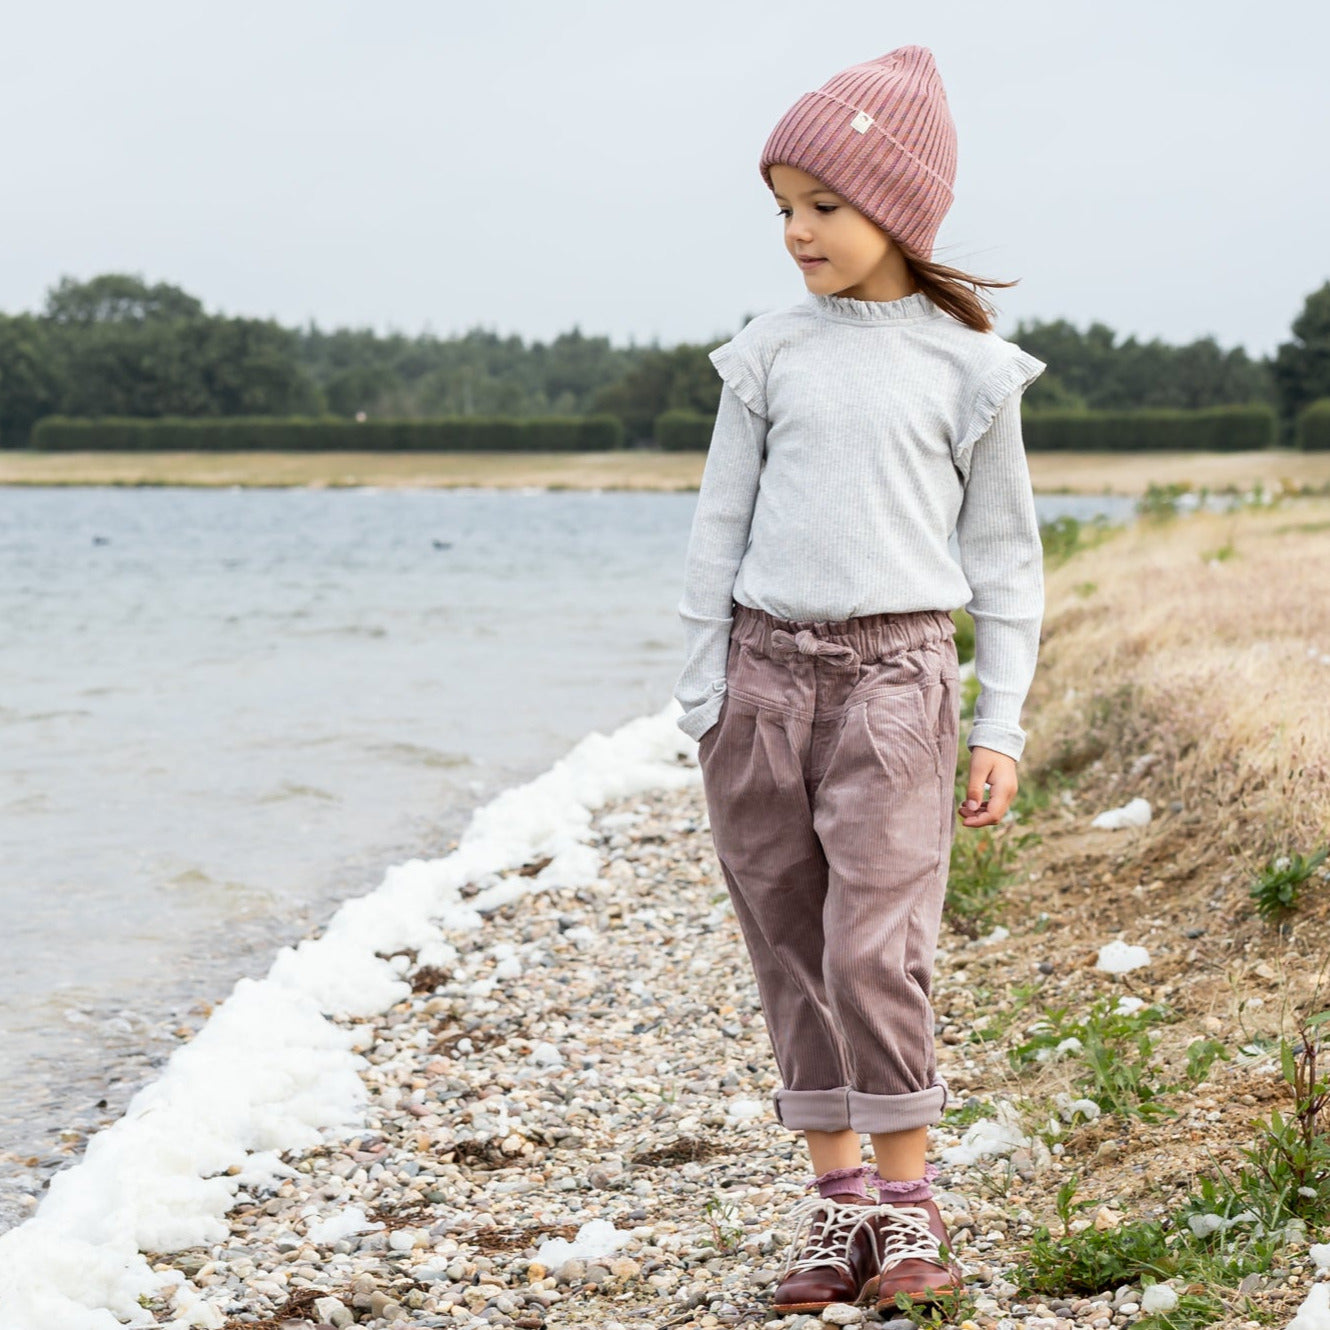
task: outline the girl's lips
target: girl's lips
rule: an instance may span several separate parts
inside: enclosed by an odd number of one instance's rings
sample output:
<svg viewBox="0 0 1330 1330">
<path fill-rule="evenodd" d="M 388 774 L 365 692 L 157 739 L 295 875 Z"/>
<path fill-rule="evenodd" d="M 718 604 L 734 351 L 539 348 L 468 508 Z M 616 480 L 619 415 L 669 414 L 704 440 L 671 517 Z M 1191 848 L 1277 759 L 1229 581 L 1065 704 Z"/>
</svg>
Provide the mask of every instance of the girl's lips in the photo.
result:
<svg viewBox="0 0 1330 1330">
<path fill-rule="evenodd" d="M 825 261 L 825 259 L 806 259 L 800 258 L 798 261 L 803 268 L 812 268 Z"/>
</svg>

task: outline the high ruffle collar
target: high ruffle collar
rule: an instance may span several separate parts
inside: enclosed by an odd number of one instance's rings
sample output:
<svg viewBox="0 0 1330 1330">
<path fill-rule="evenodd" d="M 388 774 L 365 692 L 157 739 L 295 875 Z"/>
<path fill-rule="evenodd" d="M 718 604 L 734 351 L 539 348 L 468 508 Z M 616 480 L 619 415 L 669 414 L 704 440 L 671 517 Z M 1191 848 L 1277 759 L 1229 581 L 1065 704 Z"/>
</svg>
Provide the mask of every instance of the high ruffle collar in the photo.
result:
<svg viewBox="0 0 1330 1330">
<path fill-rule="evenodd" d="M 822 316 L 836 321 L 860 323 L 892 323 L 936 317 L 942 312 L 923 290 L 891 301 L 867 301 L 854 298 L 808 292 L 809 301 Z"/>
</svg>

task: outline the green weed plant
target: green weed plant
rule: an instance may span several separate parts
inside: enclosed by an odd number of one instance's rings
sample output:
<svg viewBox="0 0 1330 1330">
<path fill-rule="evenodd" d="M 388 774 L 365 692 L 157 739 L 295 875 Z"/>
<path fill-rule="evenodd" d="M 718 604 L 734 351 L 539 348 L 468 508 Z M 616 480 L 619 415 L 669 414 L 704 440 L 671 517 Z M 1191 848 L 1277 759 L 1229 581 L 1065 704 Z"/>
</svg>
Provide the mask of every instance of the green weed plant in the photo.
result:
<svg viewBox="0 0 1330 1330">
<path fill-rule="evenodd" d="M 1304 887 L 1330 855 L 1330 845 L 1323 845 L 1307 856 L 1297 853 L 1278 856 L 1268 861 L 1250 886 L 1249 893 L 1259 914 L 1267 921 L 1277 921 L 1298 908 Z"/>
<path fill-rule="evenodd" d="M 1150 1120 L 1177 1113 L 1162 1100 L 1179 1085 L 1164 1081 L 1154 1056 L 1159 1040 L 1153 1028 L 1177 1020 L 1175 1013 L 1157 1003 L 1129 1013 L 1119 1009 L 1116 995 L 1096 999 L 1082 1018 L 1072 1017 L 1070 1008 L 1050 1008 L 1028 1032 L 1028 1039 L 1008 1052 L 1014 1070 L 1063 1054 L 1074 1057 L 1081 1065 L 1073 1083 L 1104 1112 Z M 1205 1047 L 1189 1050 L 1186 1083 L 1196 1084 L 1204 1078 L 1215 1058 L 1225 1056 L 1223 1047 L 1213 1041 L 1202 1041 Z"/>
</svg>

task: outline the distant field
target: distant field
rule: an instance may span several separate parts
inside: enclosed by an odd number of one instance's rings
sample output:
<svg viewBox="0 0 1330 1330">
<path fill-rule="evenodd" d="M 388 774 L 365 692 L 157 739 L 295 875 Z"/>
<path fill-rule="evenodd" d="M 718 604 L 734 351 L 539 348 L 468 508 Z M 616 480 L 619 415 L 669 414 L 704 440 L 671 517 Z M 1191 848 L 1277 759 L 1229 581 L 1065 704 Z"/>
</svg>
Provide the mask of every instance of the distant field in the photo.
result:
<svg viewBox="0 0 1330 1330">
<path fill-rule="evenodd" d="M 464 486 L 687 491 L 697 489 L 705 459 L 703 454 L 636 451 L 567 454 L 475 453 L 50 453 L 0 450 L 0 485 L 151 485 L 275 487 L 302 486 L 455 487 Z M 1142 494 L 1150 483 L 1249 488 L 1258 481 L 1268 490 L 1286 481 L 1295 488 L 1330 491 L 1330 455 L 1282 450 L 1231 454 L 1085 454 L 1031 453 L 1029 461 L 1035 488 L 1042 492 Z"/>
<path fill-rule="evenodd" d="M 1028 458 L 1033 484 L 1040 492 L 1143 494 L 1150 483 L 1165 485 L 1172 483 L 1219 489 L 1233 486 L 1249 490 L 1258 480 L 1268 492 L 1286 482 L 1292 489 L 1330 492 L 1330 452 L 1306 453 L 1291 450 L 1270 450 L 1240 453 L 1030 453 Z"/>
</svg>

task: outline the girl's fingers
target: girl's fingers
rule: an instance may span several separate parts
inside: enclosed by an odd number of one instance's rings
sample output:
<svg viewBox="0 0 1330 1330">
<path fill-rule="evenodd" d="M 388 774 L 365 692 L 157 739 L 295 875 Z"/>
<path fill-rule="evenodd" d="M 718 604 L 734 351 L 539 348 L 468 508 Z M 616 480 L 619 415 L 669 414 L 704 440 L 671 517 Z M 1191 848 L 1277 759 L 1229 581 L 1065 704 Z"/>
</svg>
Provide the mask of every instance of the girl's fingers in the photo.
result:
<svg viewBox="0 0 1330 1330">
<path fill-rule="evenodd" d="M 968 813 L 963 813 L 962 818 L 963 824 L 967 827 L 980 827 L 993 824 L 999 820 L 999 815 L 995 815 L 990 808 L 988 801 L 984 801 L 978 808 Z M 966 804 L 962 804 L 962 811 L 966 808 Z"/>
<path fill-rule="evenodd" d="M 1017 780 L 1013 762 L 977 747 L 972 756 L 965 799 L 958 808 L 958 815 L 966 827 L 981 827 L 995 824 L 1004 817 L 1017 791 Z M 985 788 L 989 798 L 984 798 Z"/>
<path fill-rule="evenodd" d="M 1007 811 L 1016 793 L 1016 781 L 1001 776 L 997 776 L 991 790 L 990 801 L 991 810 L 997 818 L 1001 818 Z"/>
</svg>

